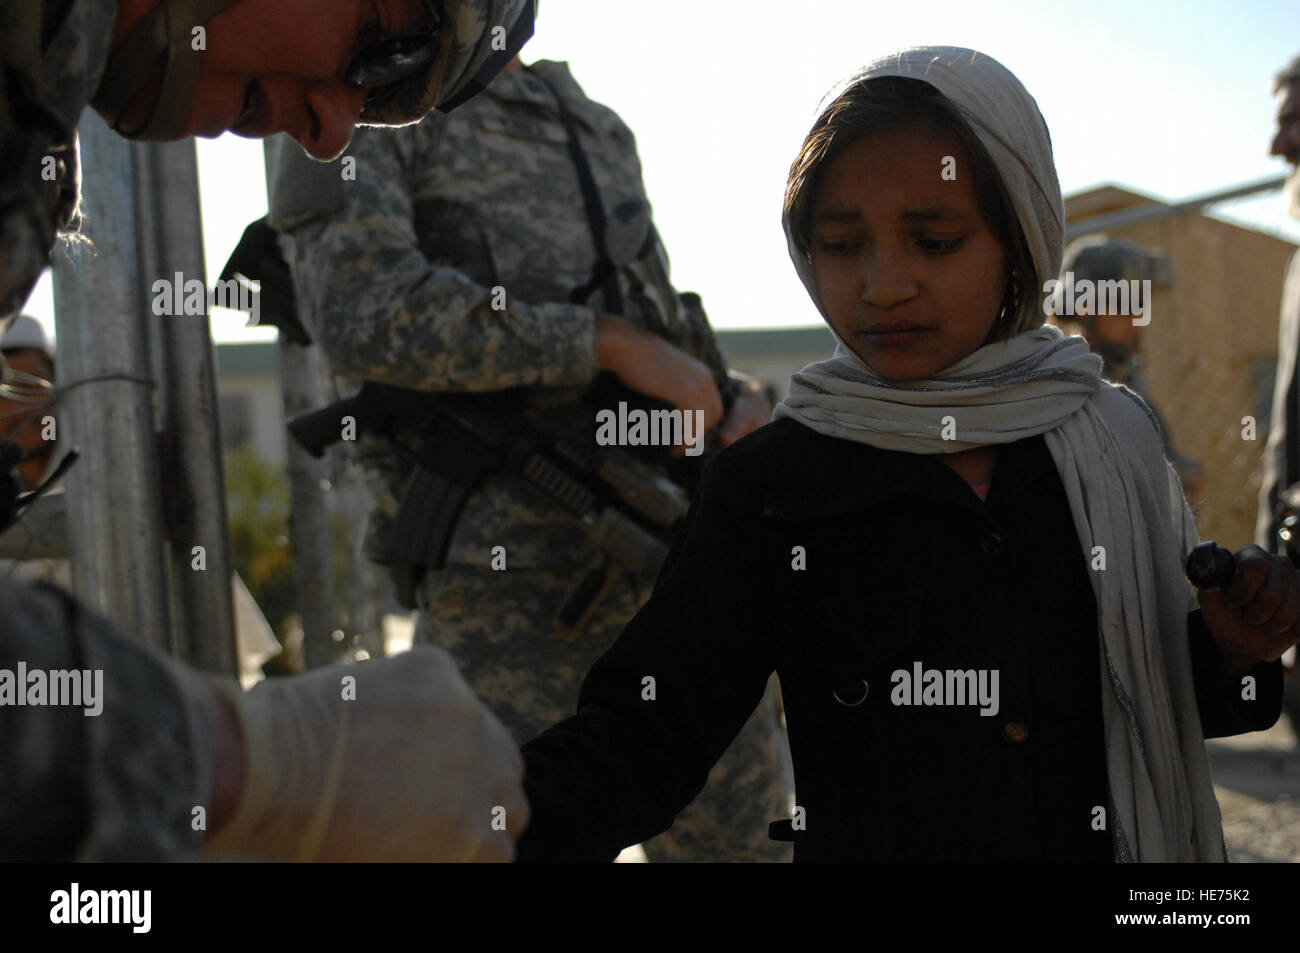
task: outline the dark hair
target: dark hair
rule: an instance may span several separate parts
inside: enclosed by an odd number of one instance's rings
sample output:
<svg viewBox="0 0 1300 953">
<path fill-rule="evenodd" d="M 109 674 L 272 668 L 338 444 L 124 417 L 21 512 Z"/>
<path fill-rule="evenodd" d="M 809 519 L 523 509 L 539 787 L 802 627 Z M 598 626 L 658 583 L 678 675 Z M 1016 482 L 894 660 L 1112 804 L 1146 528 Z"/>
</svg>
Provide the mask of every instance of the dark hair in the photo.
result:
<svg viewBox="0 0 1300 953">
<path fill-rule="evenodd" d="M 1018 303 L 1036 299 L 1039 293 L 1032 258 L 1013 205 L 994 163 L 970 125 L 951 102 L 927 82 L 901 77 L 883 77 L 854 84 L 838 96 L 817 119 L 789 171 L 783 207 L 796 249 L 807 257 L 811 252 L 811 216 L 824 167 L 844 149 L 874 133 L 921 126 L 955 138 L 970 156 L 972 181 L 981 215 L 1006 253 L 1015 277 L 1004 305 L 1008 314 L 1008 322 L 999 321 L 993 330 L 993 339 L 1006 337 L 1017 322 Z"/>
</svg>

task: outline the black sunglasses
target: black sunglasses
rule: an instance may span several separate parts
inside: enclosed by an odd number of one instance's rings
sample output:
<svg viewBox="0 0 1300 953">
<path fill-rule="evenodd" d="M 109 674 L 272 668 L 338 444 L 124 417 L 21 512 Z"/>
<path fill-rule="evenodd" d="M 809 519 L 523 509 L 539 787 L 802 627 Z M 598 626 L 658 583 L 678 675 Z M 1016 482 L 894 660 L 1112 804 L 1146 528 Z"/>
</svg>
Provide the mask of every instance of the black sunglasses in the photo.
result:
<svg viewBox="0 0 1300 953">
<path fill-rule="evenodd" d="M 423 0 L 430 22 L 419 29 L 398 33 L 371 44 L 357 56 L 349 67 L 345 77 L 350 84 L 372 90 L 366 101 L 371 104 L 383 101 L 397 90 L 403 81 L 421 74 L 437 58 L 444 17 L 434 0 Z M 492 52 L 456 96 L 438 105 L 440 111 L 449 112 L 479 92 L 517 55 L 534 31 L 534 4 L 529 0 L 508 33 L 504 49 Z"/>
<path fill-rule="evenodd" d="M 394 84 L 417 75 L 429 66 L 437 56 L 439 36 L 443 18 L 434 0 L 423 0 L 430 21 L 422 27 L 387 36 L 369 45 L 356 56 L 344 76 L 349 84 L 363 88 L 376 89 Z"/>
</svg>

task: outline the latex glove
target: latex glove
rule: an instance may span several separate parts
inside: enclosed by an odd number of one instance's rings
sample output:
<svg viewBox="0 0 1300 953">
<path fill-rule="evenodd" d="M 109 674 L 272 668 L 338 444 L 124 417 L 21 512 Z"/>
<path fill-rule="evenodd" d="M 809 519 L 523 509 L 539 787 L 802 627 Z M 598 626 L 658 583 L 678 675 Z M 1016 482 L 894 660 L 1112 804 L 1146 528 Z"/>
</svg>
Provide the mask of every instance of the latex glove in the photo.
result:
<svg viewBox="0 0 1300 953">
<path fill-rule="evenodd" d="M 521 784 L 523 761 L 510 734 L 469 689 L 447 652 L 424 646 L 392 658 L 318 669 L 299 676 L 270 679 L 243 694 L 232 684 L 220 683 L 217 689 L 233 707 L 243 739 L 244 781 L 234 816 L 207 838 L 205 853 L 264 857 L 277 860 L 510 861 L 529 816 Z"/>
</svg>

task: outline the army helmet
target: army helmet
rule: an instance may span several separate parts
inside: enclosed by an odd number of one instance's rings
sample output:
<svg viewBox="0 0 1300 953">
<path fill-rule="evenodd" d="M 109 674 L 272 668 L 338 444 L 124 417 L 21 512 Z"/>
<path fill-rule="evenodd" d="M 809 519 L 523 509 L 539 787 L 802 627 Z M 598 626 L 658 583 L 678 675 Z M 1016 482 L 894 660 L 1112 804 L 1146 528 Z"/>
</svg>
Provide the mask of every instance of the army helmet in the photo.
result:
<svg viewBox="0 0 1300 953">
<path fill-rule="evenodd" d="M 1150 280 L 1155 287 L 1167 287 L 1173 285 L 1175 276 L 1172 264 L 1167 255 L 1147 249 L 1133 243 L 1101 234 L 1078 238 L 1066 248 L 1062 259 L 1059 295 L 1071 296 L 1074 282 L 1088 281 L 1094 284 L 1106 281 Z M 1096 315 L 1080 315 L 1075 318 L 1090 326 L 1096 319 Z"/>
<path fill-rule="evenodd" d="M 362 108 L 360 123 L 375 125 L 402 125 L 418 121 L 433 108 L 450 109 L 485 87 L 532 35 L 534 0 L 424 0 L 433 30 L 412 47 L 389 52 L 405 75 L 402 79 L 377 87 Z M 183 137 L 199 76 L 202 52 L 193 48 L 191 32 L 240 0 L 162 0 L 126 35 L 110 55 L 92 106 L 120 133 L 134 139 L 165 140 Z M 166 63 L 160 93 L 149 118 L 139 129 L 122 129 L 121 120 L 128 103 L 146 80 L 154 64 L 165 55 Z M 366 76 L 347 77 L 359 85 L 370 85 Z"/>
</svg>

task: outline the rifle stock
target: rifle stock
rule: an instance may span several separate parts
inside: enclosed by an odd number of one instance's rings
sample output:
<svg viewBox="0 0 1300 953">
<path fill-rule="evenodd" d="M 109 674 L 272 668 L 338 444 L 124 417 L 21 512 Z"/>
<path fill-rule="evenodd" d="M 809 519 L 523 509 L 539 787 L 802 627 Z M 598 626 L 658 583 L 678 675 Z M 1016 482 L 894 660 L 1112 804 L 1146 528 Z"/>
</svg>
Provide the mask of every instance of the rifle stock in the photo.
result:
<svg viewBox="0 0 1300 953">
<path fill-rule="evenodd" d="M 540 433 L 516 410 L 506 415 L 475 410 L 470 402 L 366 381 L 356 395 L 289 421 L 291 436 L 316 457 L 343 438 L 349 417 L 356 434 L 367 432 L 391 436 L 397 427 L 429 437 L 429 444 L 415 453 L 422 473 L 413 474 L 399 514 L 392 563 L 410 563 L 425 568 L 440 566 L 457 513 L 464 499 L 486 472 L 493 469 L 515 473 L 574 516 L 583 534 L 612 561 L 640 574 L 655 575 L 666 556 L 670 535 L 690 503 L 684 491 L 654 469 L 629 455 L 610 450 L 588 451 Z"/>
</svg>

